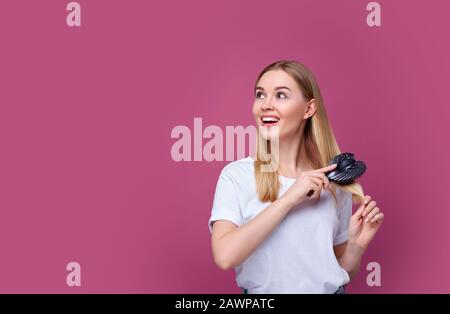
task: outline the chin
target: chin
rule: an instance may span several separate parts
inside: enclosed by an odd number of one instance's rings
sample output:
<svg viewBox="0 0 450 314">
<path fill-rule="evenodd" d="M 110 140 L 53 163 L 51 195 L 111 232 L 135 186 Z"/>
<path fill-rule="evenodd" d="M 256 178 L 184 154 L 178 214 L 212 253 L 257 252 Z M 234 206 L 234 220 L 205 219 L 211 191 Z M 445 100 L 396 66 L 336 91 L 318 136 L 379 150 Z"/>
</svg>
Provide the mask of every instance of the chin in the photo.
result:
<svg viewBox="0 0 450 314">
<path fill-rule="evenodd" d="M 264 140 L 279 140 L 281 137 L 282 132 L 279 126 L 272 126 L 270 127 L 260 126 L 261 128 L 261 135 Z"/>
</svg>

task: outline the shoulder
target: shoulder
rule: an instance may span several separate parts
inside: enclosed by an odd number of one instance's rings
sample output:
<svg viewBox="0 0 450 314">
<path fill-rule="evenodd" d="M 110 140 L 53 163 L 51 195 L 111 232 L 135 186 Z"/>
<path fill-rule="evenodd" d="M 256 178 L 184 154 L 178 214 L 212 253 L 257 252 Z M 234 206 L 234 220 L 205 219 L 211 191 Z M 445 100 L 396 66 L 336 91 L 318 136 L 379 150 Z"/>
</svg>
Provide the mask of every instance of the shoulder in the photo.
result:
<svg viewBox="0 0 450 314">
<path fill-rule="evenodd" d="M 230 178 L 233 179 L 241 179 L 244 177 L 253 176 L 254 170 L 254 163 L 253 159 L 249 156 L 249 157 L 244 158 L 234 161 L 231 162 L 224 166 L 224 167 L 221 172 L 221 176 L 225 176 Z"/>
<path fill-rule="evenodd" d="M 222 173 L 228 174 L 232 174 L 241 171 L 248 171 L 249 169 L 253 169 L 253 165 L 254 163 L 252 158 L 251 157 L 248 157 L 233 161 L 224 166 Z"/>
</svg>

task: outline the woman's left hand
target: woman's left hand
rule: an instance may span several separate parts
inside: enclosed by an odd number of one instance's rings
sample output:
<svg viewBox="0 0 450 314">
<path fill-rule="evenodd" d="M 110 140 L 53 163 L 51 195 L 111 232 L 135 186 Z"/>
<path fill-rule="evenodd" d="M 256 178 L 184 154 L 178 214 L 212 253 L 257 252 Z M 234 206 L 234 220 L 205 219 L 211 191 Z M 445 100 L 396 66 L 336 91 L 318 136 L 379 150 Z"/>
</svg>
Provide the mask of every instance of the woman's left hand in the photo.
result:
<svg viewBox="0 0 450 314">
<path fill-rule="evenodd" d="M 375 201 L 371 200 L 370 196 L 366 195 L 363 202 L 358 209 L 352 216 L 350 220 L 349 229 L 349 244 L 355 245 L 359 248 L 365 250 L 375 235 L 382 223 L 384 218 L 384 214 L 380 210 Z"/>
</svg>

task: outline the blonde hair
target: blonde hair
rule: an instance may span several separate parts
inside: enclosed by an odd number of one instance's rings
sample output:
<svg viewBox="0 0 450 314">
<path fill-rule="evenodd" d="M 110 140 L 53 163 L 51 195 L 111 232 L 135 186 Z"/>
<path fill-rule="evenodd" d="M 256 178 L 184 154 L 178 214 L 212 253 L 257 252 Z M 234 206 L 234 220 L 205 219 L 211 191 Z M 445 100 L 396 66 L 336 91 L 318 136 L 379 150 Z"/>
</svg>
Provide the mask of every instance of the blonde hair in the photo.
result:
<svg viewBox="0 0 450 314">
<path fill-rule="evenodd" d="M 261 77 L 268 71 L 281 69 L 292 77 L 297 83 L 306 101 L 315 100 L 316 108 L 315 114 L 308 118 L 305 125 L 303 133 L 307 157 L 316 169 L 328 166 L 329 160 L 341 153 L 328 119 L 319 87 L 311 71 L 304 65 L 295 61 L 284 60 L 273 63 L 264 68 L 256 80 L 255 89 Z M 263 202 L 274 202 L 278 197 L 280 186 L 278 171 L 272 167 L 271 160 L 266 158 L 268 152 L 270 158 L 274 157 L 270 151 L 270 141 L 263 138 L 258 131 L 256 147 L 256 157 L 254 163 L 256 184 L 258 197 Z M 362 203 L 364 195 L 361 185 L 355 182 L 345 185 L 339 185 L 330 181 L 330 191 L 334 197 L 335 206 L 338 206 L 336 194 L 336 188 L 346 191 L 351 192 L 353 202 Z M 267 167 L 271 168 L 269 172 Z M 265 168 L 262 172 L 263 165 Z"/>
</svg>

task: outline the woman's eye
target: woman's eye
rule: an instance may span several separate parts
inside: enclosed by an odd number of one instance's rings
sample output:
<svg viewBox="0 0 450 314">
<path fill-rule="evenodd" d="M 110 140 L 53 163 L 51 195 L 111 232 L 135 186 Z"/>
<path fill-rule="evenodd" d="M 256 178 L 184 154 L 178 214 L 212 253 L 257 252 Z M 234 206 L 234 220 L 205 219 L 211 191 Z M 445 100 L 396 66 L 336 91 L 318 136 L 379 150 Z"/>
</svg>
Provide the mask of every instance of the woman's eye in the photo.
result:
<svg viewBox="0 0 450 314">
<path fill-rule="evenodd" d="M 282 92 L 279 92 L 276 94 L 277 98 L 283 99 L 287 98 L 286 94 Z M 256 98 L 262 98 L 260 97 L 264 94 L 261 92 L 257 92 L 255 95 Z"/>
<path fill-rule="evenodd" d="M 257 92 L 256 94 L 256 98 L 260 98 L 260 94 L 261 95 L 263 94 L 261 92 Z"/>
</svg>

